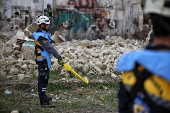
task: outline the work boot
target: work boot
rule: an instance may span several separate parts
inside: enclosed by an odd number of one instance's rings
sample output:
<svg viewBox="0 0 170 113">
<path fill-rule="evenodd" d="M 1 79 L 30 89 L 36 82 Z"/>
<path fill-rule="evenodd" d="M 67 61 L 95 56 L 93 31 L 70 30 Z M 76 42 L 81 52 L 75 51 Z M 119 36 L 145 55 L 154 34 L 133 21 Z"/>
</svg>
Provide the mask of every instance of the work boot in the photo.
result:
<svg viewBox="0 0 170 113">
<path fill-rule="evenodd" d="M 48 97 L 46 94 L 43 99 L 40 99 L 40 105 L 44 107 L 54 108 L 55 106 L 50 104 L 49 102 L 52 100 L 52 97 Z"/>
<path fill-rule="evenodd" d="M 57 106 L 53 105 L 52 105 L 48 102 L 50 101 L 40 101 L 40 105 L 43 107 L 46 107 L 53 108 Z"/>
<path fill-rule="evenodd" d="M 52 101 L 52 97 L 47 97 L 47 101 Z"/>
</svg>

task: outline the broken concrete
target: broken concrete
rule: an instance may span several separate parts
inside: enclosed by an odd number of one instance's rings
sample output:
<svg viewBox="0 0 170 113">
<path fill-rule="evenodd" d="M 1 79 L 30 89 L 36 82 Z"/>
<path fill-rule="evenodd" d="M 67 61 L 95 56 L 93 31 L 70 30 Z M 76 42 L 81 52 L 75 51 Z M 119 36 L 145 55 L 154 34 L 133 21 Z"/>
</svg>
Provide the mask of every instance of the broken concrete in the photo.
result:
<svg viewBox="0 0 170 113">
<path fill-rule="evenodd" d="M 133 39 L 123 39 L 122 37 L 112 36 L 112 40 L 108 40 L 109 36 L 106 40 L 95 40 L 91 41 L 87 40 L 78 41 L 76 40 L 72 41 L 68 41 L 56 44 L 55 47 L 64 59 L 64 61 L 71 65 L 74 69 L 82 69 L 85 71 L 89 71 L 89 73 L 97 75 L 106 74 L 110 74 L 114 72 L 115 71 L 117 62 L 121 54 L 131 51 L 136 50 L 143 48 L 149 42 L 140 41 Z M 3 50 L 3 58 L 0 63 L 2 65 L 0 69 L 1 71 L 1 75 L 8 74 L 6 73 L 14 75 L 21 74 L 26 72 L 31 73 L 37 72 L 37 65 L 35 64 L 34 57 L 34 48 L 35 47 L 26 45 L 25 42 L 21 45 L 18 47 L 21 47 L 21 50 L 17 49 L 16 43 L 17 41 L 16 35 L 15 37 L 8 41 L 6 45 L 6 50 Z M 58 60 L 54 58 L 52 58 L 52 62 L 54 63 L 51 69 L 53 71 L 58 71 L 62 73 L 63 75 L 68 76 L 68 72 L 62 68 L 58 64 Z M 10 67 L 10 69 L 8 68 L 6 67 Z M 100 69 L 104 69 L 104 71 L 102 70 Z M 24 33 L 19 33 L 22 34 Z"/>
<path fill-rule="evenodd" d="M 35 60 L 35 56 L 34 52 L 35 48 L 34 46 L 28 46 L 24 44 L 23 45 L 21 50 L 22 56 L 23 54 L 23 59 L 26 60 Z"/>
<path fill-rule="evenodd" d="M 61 43 L 66 41 L 65 36 L 65 34 L 58 31 L 57 30 L 51 38 L 55 43 Z"/>
<path fill-rule="evenodd" d="M 121 54 L 131 51 L 140 49 L 145 47 L 149 40 L 135 40 L 133 36 L 139 37 L 136 34 L 140 35 L 140 31 L 143 30 L 143 27 L 147 27 L 146 28 L 144 33 L 146 34 L 150 27 L 143 25 L 143 11 L 139 5 L 141 1 L 137 0 L 123 1 L 119 1 L 113 0 L 111 4 L 106 4 L 108 9 L 113 3 L 118 5 L 111 8 L 113 9 L 101 10 L 98 12 L 102 12 L 101 17 L 103 18 L 96 18 L 98 25 L 95 23 L 88 26 L 96 26 L 94 34 L 90 33 L 88 28 L 83 25 L 81 29 L 76 29 L 80 33 L 74 34 L 73 31 L 76 32 L 72 27 L 68 28 L 70 23 L 66 22 L 60 23 L 61 25 L 51 38 L 56 42 L 55 47 L 64 59 L 64 61 L 71 65 L 75 70 L 79 70 L 79 69 L 94 75 L 111 74 L 114 76 L 114 70 L 115 72 L 117 62 Z M 37 73 L 37 65 L 35 64 L 34 47 L 34 41 L 32 35 L 32 33 L 36 31 L 38 27 L 35 21 L 32 24 L 22 25 L 20 20 L 16 19 L 17 17 L 12 19 L 9 25 L 11 25 L 10 30 L 8 27 L 3 29 L 11 31 L 7 33 L 3 33 L 0 37 L 2 37 L 0 40 L 0 47 L 2 47 L 2 50 L 0 50 L 0 58 L 2 59 L 0 62 L 0 75 L 16 75 L 20 74 L 23 75 L 25 72 L 30 73 Z M 68 72 L 59 65 L 58 64 L 58 60 L 52 57 L 53 64 L 51 70 L 60 72 L 62 75 L 69 76 Z M 95 40 L 88 41 L 86 35 L 89 37 L 95 38 Z M 16 32 L 12 39 L 9 34 L 12 32 Z M 71 41 L 67 41 L 68 36 L 72 36 Z M 14 26 L 13 24 L 15 19 L 18 23 Z M 105 38 L 96 39 L 99 35 Z M 111 29 L 104 29 L 110 25 Z M 109 20 L 107 24 L 105 23 L 105 19 Z M 111 14 L 106 17 L 106 13 Z M 101 2 L 104 6 L 105 1 Z M 36 21 L 37 14 L 34 19 Z M 19 25 L 19 29 L 13 29 L 18 27 Z M 99 13 L 95 12 L 96 16 Z M 130 25 L 125 25 L 130 22 Z M 124 10 L 125 7 L 128 10 Z M 126 36 L 129 39 L 125 39 Z M 72 8 L 76 11 L 74 7 Z M 132 13 L 128 13 L 132 11 Z M 39 12 L 43 13 L 42 11 Z M 82 17 L 85 18 L 85 16 Z M 89 29 L 92 30 L 92 28 Z"/>
</svg>

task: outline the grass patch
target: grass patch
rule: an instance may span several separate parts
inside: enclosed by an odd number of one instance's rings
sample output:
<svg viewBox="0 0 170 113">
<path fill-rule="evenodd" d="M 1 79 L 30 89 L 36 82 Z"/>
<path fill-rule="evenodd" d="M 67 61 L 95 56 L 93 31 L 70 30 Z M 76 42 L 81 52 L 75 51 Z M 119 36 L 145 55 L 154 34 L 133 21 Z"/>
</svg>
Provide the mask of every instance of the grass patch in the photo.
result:
<svg viewBox="0 0 170 113">
<path fill-rule="evenodd" d="M 26 85 L 20 84 L 22 85 L 14 84 L 11 88 L 11 86 L 4 84 L 2 84 L 5 79 L 2 81 L 0 85 L 5 89 L 7 89 L 12 92 L 12 93 L 8 95 L 3 93 L 1 94 L 0 92 L 0 112 L 3 111 L 10 111 L 9 113 L 14 110 L 18 110 L 19 112 L 20 113 L 55 113 L 58 111 L 70 110 L 77 109 L 93 107 L 93 108 L 104 109 L 100 106 L 106 106 L 112 108 L 116 108 L 117 106 L 117 94 L 119 89 L 119 85 L 117 82 L 113 82 L 95 83 L 85 84 L 84 82 L 76 83 L 70 83 L 54 82 L 64 77 L 58 73 L 52 72 L 51 72 L 49 81 L 53 81 L 52 83 L 50 82 L 47 87 L 47 95 L 52 94 L 53 94 L 53 98 L 57 100 L 51 103 L 57 106 L 57 107 L 52 109 L 40 107 L 38 95 L 36 96 L 31 95 L 30 90 L 34 88 L 34 93 L 37 94 L 37 83 L 35 84 L 27 83 Z M 83 74 L 83 76 L 87 76 L 85 72 L 81 72 L 80 70 L 76 72 L 80 73 L 79 72 Z M 37 81 L 37 77 L 35 76 L 36 77 L 32 77 L 33 81 Z M 103 75 L 109 77 L 111 76 L 105 75 Z M 74 74 L 73 77 L 75 77 Z"/>
<path fill-rule="evenodd" d="M 49 91 L 62 90 L 70 90 L 72 88 L 71 85 L 66 84 L 62 83 L 49 83 L 47 87 L 47 88 Z"/>
<path fill-rule="evenodd" d="M 49 75 L 50 79 L 58 80 L 62 78 L 63 78 L 63 76 L 56 72 L 50 72 L 50 77 Z"/>
</svg>

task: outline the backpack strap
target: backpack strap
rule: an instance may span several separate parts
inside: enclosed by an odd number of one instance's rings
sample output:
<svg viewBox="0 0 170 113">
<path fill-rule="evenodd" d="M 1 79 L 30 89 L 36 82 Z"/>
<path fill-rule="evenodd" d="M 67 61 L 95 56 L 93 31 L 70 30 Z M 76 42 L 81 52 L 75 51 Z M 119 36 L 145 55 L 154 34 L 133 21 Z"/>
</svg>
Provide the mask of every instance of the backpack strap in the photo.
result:
<svg viewBox="0 0 170 113">
<path fill-rule="evenodd" d="M 130 94 L 131 92 L 132 97 L 131 95 L 132 99 L 133 101 L 136 96 L 139 90 L 143 89 L 143 85 L 144 81 L 152 75 L 152 73 L 151 73 L 142 66 L 138 64 L 136 64 L 136 66 L 134 70 L 133 71 L 134 74 L 137 80 L 137 81 L 131 89 Z"/>
<path fill-rule="evenodd" d="M 36 56 L 36 58 L 41 58 L 42 57 L 41 54 L 40 50 L 43 51 L 44 51 L 44 50 L 41 45 L 38 41 L 35 41 L 35 52 L 34 52 Z"/>
<path fill-rule="evenodd" d="M 131 100 L 134 101 L 135 97 L 136 97 L 138 92 L 141 91 L 144 95 L 145 98 L 143 99 L 147 101 L 153 112 L 159 113 L 163 112 L 161 113 L 169 113 L 169 110 L 165 108 L 164 108 L 161 106 L 156 105 L 153 101 L 152 102 L 150 98 L 144 89 L 144 81 L 153 75 L 152 73 L 151 73 L 143 67 L 141 65 L 137 64 L 136 65 L 136 66 L 133 71 L 134 74 L 137 80 L 135 81 L 137 81 L 132 87 L 130 91 L 131 96 Z"/>
</svg>

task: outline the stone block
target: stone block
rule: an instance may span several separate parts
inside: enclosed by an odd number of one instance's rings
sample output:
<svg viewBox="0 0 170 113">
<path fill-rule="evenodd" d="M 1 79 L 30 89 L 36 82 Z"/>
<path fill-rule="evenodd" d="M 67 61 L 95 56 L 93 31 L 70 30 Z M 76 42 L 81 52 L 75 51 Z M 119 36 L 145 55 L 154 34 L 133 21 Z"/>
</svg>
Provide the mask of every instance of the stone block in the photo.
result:
<svg viewBox="0 0 170 113">
<path fill-rule="evenodd" d="M 22 46 L 25 41 L 24 39 L 17 39 L 17 40 L 16 44 L 20 46 Z"/>
<path fill-rule="evenodd" d="M 55 41 L 57 43 L 61 43 L 65 41 L 66 41 L 65 36 L 65 34 L 57 31 L 57 32 L 54 33 L 54 35 L 52 35 L 51 39 Z"/>
<path fill-rule="evenodd" d="M 24 36 L 24 32 L 20 31 L 17 31 L 16 38 L 19 39 L 24 40 L 25 34 Z"/>
<path fill-rule="evenodd" d="M 24 44 L 23 45 L 21 49 L 21 53 L 23 56 L 24 60 L 35 60 L 35 57 L 34 52 L 35 48 L 32 46 L 28 46 Z"/>
<path fill-rule="evenodd" d="M 28 30 L 28 29 L 26 29 L 23 31 L 25 36 L 29 37 L 33 34 L 29 31 Z"/>
<path fill-rule="evenodd" d="M 95 65 L 91 65 L 90 68 L 90 69 L 94 74 L 99 75 L 105 74 L 104 73 L 100 68 Z"/>
<path fill-rule="evenodd" d="M 38 29 L 38 25 L 35 23 L 33 23 L 27 27 L 28 30 L 32 33 L 33 33 Z"/>
</svg>

